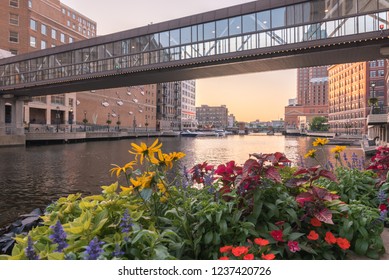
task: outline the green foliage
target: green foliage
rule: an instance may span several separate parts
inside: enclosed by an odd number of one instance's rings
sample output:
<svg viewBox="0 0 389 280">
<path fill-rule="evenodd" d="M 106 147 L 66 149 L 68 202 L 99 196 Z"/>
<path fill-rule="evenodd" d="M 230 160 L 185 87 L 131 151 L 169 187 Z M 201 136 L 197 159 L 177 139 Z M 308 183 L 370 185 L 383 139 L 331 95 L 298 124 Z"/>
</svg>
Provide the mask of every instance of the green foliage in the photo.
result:
<svg viewBox="0 0 389 280">
<path fill-rule="evenodd" d="M 370 171 L 360 171 L 353 169 L 339 168 L 336 175 L 320 167 L 297 169 L 288 167 L 289 162 L 283 154 L 255 154 L 241 167 L 231 162 L 216 168 L 205 163 L 197 165 L 183 174 L 172 168 L 174 163 L 185 155 L 181 153 L 162 154 L 161 145 L 156 141 L 150 146 L 132 144 L 132 153 L 136 155 L 136 160 L 121 167 L 116 165 L 110 171 L 118 177 L 118 182 L 103 187 L 100 194 L 88 196 L 73 194 L 61 198 L 48 206 L 42 218 L 43 224 L 32 229 L 27 235 L 21 234 L 15 237 L 15 244 L 10 255 L 1 255 L 0 259 L 31 259 L 35 254 L 42 260 L 91 258 L 90 248 L 97 245 L 99 254 L 93 257 L 100 259 L 151 259 L 165 260 L 174 259 L 218 259 L 222 253 L 224 258 L 251 259 L 345 259 L 350 249 L 361 255 L 376 259 L 384 252 L 381 235 L 386 217 L 382 216 L 383 203 L 388 200 L 389 182 L 376 188 L 374 174 Z M 133 169 L 139 163 L 143 172 Z"/>
<path fill-rule="evenodd" d="M 325 117 L 317 116 L 319 117 L 314 117 L 310 125 L 310 130 L 315 131 L 328 131 L 329 128 L 327 123 L 327 119 Z"/>
</svg>

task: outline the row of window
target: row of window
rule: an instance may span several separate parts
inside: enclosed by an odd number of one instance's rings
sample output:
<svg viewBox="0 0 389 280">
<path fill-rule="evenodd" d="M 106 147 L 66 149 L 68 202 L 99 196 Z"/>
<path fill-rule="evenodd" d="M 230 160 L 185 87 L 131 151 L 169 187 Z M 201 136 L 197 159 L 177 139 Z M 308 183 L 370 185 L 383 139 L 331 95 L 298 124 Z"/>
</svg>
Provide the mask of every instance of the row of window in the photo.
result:
<svg viewBox="0 0 389 280">
<path fill-rule="evenodd" d="M 63 7 L 62 6 L 62 10 L 61 8 L 63 14 L 68 16 L 69 17 L 74 20 L 76 20 L 85 27 L 92 30 L 96 30 L 96 27 L 94 23 L 92 23 L 84 18 L 81 17 L 75 14 L 73 11 L 67 10 Z M 70 22 L 69 20 L 68 22 Z"/>
<path fill-rule="evenodd" d="M 57 36 L 58 36 L 59 33 L 59 39 L 62 44 L 63 43 L 67 43 L 66 40 L 66 36 L 64 33 L 60 32 L 53 28 L 51 28 L 51 30 L 50 34 L 52 39 L 57 40 L 58 40 Z M 40 23 L 40 33 L 43 35 L 47 36 L 49 32 L 49 29 L 47 25 L 42 23 Z M 36 20 L 32 19 L 30 19 L 30 28 L 35 31 L 38 31 L 38 23 Z M 74 39 L 70 36 L 68 36 L 68 43 L 70 43 L 74 42 Z"/>
</svg>

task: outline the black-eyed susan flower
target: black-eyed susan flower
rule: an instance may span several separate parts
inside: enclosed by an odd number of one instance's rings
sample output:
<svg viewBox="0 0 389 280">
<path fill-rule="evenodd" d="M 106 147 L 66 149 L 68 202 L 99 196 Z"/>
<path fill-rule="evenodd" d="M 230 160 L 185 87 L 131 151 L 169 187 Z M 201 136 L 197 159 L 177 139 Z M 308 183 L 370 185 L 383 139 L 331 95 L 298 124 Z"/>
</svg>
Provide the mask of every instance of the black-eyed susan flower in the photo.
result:
<svg viewBox="0 0 389 280">
<path fill-rule="evenodd" d="M 307 157 L 314 158 L 315 158 L 316 154 L 316 150 L 314 149 L 310 150 L 304 155 L 304 158 L 309 158 Z"/>
<path fill-rule="evenodd" d="M 136 165 L 136 161 L 132 161 L 126 164 L 122 167 L 119 166 L 115 164 L 110 164 L 115 167 L 112 168 L 111 170 L 110 168 L 111 176 L 116 172 L 116 176 L 119 177 L 122 172 L 125 173 L 129 169 L 133 169 L 133 166 Z"/>
<path fill-rule="evenodd" d="M 313 146 L 317 147 L 318 146 L 323 146 L 325 145 L 330 141 L 326 138 L 318 138 L 313 142 Z"/>
<path fill-rule="evenodd" d="M 148 147 L 143 141 L 140 145 L 134 144 L 136 143 L 131 143 L 132 149 L 133 150 L 129 150 L 129 153 L 134 154 L 136 155 L 135 159 L 137 160 L 139 156 L 140 164 L 143 164 L 143 161 L 145 157 L 149 159 L 152 162 L 154 162 L 158 159 L 156 159 L 154 154 L 159 152 L 162 146 L 162 143 L 158 143 L 159 141 L 157 138 L 152 145 Z"/>
</svg>

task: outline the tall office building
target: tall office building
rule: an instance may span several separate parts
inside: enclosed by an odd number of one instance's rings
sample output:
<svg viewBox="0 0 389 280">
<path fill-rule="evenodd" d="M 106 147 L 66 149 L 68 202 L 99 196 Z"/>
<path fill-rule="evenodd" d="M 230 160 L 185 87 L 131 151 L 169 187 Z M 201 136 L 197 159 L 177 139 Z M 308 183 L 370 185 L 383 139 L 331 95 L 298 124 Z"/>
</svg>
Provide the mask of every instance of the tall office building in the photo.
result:
<svg viewBox="0 0 389 280">
<path fill-rule="evenodd" d="M 332 132 L 351 134 L 367 134 L 367 129 L 366 120 L 371 108 L 368 100 L 373 97 L 377 98 L 377 104 L 380 109 L 387 104 L 387 88 L 385 80 L 386 68 L 386 60 L 376 60 L 376 61 L 353 63 L 334 65 L 329 68 L 329 121 Z"/>
<path fill-rule="evenodd" d="M 196 88 L 196 84 L 194 80 L 189 80 L 185 81 L 180 81 L 157 84 L 157 129 L 163 131 L 169 130 L 180 131 L 186 129 L 192 129 L 197 128 L 195 104 Z"/>
<path fill-rule="evenodd" d="M 297 74 L 297 102 L 289 105 L 285 107 L 285 125 L 288 127 L 295 127 L 299 126 L 299 118 L 304 118 L 305 122 L 310 123 L 313 118 L 319 116 L 328 117 L 328 75 L 327 66 L 320 66 L 318 67 L 299 68 Z"/>
<path fill-rule="evenodd" d="M 0 48 L 9 51 L 15 55 L 41 50 L 72 42 L 89 38 L 96 36 L 96 23 L 92 20 L 67 6 L 63 4 L 58 0 L 4 0 L 0 2 Z M 50 96 L 32 97 L 32 102 L 28 102 L 24 107 L 23 118 L 26 123 L 53 124 L 57 122 L 66 123 L 72 116 L 75 109 L 76 97 L 75 93 Z M 45 66 L 46 61 L 37 61 L 37 68 Z"/>
</svg>

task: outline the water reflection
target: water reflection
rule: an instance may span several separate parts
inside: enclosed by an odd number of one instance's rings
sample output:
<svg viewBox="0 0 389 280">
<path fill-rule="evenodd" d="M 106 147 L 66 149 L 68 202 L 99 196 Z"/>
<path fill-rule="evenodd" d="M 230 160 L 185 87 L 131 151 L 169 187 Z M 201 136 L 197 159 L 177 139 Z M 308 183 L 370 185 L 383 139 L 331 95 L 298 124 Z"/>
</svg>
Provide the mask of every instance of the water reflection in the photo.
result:
<svg viewBox="0 0 389 280">
<path fill-rule="evenodd" d="M 14 220 L 17 216 L 31 211 L 37 207 L 43 207 L 62 196 L 75 192 L 92 193 L 100 192 L 100 186 L 116 181 L 109 174 L 112 162 L 121 165 L 133 159 L 133 155 L 128 153 L 131 142 L 139 143 L 144 142 L 151 144 L 155 139 L 142 139 L 82 143 L 67 145 L 55 145 L 49 146 L 5 148 L 0 150 L 0 227 Z M 181 163 L 189 168 L 195 164 L 206 161 L 211 164 L 222 164 L 234 159 L 237 164 L 243 164 L 249 157 L 250 153 L 272 153 L 277 151 L 284 152 L 289 159 L 296 163 L 311 147 L 313 138 L 274 136 L 230 136 L 217 138 L 161 138 L 164 152 L 182 151 L 187 155 Z M 351 147 L 346 150 L 348 157 L 354 152 L 361 157 L 362 151 L 357 147 Z"/>
</svg>

